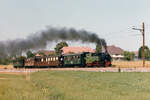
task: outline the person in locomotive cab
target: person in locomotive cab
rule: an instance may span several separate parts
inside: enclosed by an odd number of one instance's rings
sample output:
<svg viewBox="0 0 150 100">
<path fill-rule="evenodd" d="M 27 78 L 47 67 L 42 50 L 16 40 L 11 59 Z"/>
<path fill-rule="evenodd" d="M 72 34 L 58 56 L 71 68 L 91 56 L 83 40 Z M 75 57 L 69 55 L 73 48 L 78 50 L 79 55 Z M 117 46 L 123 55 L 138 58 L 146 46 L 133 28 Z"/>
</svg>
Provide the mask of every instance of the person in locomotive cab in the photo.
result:
<svg viewBox="0 0 150 100">
<path fill-rule="evenodd" d="M 64 57 L 61 55 L 59 58 L 60 66 L 63 67 L 64 65 Z"/>
</svg>

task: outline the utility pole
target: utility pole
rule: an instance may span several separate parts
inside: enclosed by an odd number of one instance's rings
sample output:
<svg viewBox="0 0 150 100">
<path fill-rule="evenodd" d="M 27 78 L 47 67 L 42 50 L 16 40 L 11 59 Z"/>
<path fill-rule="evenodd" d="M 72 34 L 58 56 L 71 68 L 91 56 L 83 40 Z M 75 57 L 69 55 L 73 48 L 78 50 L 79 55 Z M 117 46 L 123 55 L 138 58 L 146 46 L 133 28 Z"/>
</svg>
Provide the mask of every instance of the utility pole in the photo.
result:
<svg viewBox="0 0 150 100">
<path fill-rule="evenodd" d="M 143 28 L 142 32 L 143 38 L 143 46 L 142 50 L 143 48 L 143 54 L 142 52 L 143 56 L 142 54 L 143 62 L 143 67 L 145 67 L 145 26 L 143 21 L 142 25 L 143 23 Z"/>
<path fill-rule="evenodd" d="M 137 30 L 141 32 L 142 32 L 143 40 L 142 55 L 143 63 L 143 67 L 145 67 L 145 26 L 143 21 L 142 25 L 142 29 L 136 28 L 132 28 L 133 30 Z"/>
</svg>

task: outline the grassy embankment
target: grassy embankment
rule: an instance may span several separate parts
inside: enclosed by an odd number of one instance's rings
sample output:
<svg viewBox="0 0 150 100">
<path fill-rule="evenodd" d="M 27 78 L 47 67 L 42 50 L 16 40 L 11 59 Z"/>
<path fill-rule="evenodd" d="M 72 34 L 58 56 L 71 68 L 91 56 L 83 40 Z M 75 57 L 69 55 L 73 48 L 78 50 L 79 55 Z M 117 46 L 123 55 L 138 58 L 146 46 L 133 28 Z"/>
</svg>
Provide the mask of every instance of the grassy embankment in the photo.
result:
<svg viewBox="0 0 150 100">
<path fill-rule="evenodd" d="M 113 73 L 89 72 L 85 72 L 77 71 L 79 72 L 69 71 L 43 71 L 41 72 L 37 72 L 32 74 L 31 76 L 31 80 L 26 80 L 25 76 L 23 75 L 14 75 L 0 74 L 0 100 L 53 100 L 149 100 L 150 98 L 150 73 Z"/>
</svg>

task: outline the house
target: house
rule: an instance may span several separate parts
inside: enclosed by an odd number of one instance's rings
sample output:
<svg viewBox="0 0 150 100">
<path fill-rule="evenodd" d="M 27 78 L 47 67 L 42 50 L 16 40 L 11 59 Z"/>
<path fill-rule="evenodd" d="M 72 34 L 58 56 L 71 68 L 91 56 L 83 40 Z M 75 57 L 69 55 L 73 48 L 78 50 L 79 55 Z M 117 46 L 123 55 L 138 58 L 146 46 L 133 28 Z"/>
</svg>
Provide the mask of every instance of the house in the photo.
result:
<svg viewBox="0 0 150 100">
<path fill-rule="evenodd" d="M 62 52 L 63 54 L 76 53 L 89 52 L 93 53 L 96 52 L 92 49 L 88 47 L 74 47 L 70 46 L 68 47 L 64 47 L 62 48 Z"/>
<path fill-rule="evenodd" d="M 108 46 L 107 49 L 108 52 L 114 60 L 118 60 L 119 58 L 119 60 L 124 58 L 123 54 L 124 50 L 119 47 L 112 45 L 110 46 Z"/>
</svg>

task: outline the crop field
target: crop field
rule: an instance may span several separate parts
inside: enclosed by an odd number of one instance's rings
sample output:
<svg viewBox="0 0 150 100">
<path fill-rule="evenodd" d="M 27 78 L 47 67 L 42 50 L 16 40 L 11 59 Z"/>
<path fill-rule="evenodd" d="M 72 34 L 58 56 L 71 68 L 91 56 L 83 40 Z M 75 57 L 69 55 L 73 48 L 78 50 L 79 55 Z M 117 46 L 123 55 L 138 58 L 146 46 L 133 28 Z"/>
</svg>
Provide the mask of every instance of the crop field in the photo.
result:
<svg viewBox="0 0 150 100">
<path fill-rule="evenodd" d="M 113 67 L 117 67 L 126 68 L 141 67 L 143 66 L 143 61 L 112 61 L 112 63 Z M 150 67 L 150 61 L 145 61 L 145 67 Z"/>
<path fill-rule="evenodd" d="M 41 72 L 36 72 L 31 74 L 30 76 L 30 80 L 26 80 L 26 76 L 22 74 L 18 75 L 14 74 L 10 75 L 6 74 L 0 74 L 0 100 L 149 100 L 150 98 L 150 73 L 112 73 L 108 72 L 104 73 L 100 72 L 92 72 L 72 71 L 39 71 Z"/>
</svg>

